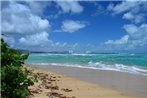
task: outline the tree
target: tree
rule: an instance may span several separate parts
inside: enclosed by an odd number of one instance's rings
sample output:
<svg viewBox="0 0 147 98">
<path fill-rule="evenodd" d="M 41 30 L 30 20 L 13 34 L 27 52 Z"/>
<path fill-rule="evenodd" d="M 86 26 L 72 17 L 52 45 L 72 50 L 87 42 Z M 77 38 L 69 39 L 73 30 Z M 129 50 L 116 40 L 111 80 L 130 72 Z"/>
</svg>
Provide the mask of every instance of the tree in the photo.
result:
<svg viewBox="0 0 147 98">
<path fill-rule="evenodd" d="M 29 54 L 30 53 L 23 54 L 17 50 L 9 48 L 9 46 L 5 43 L 3 39 L 1 39 L 1 94 L 3 98 L 25 98 L 27 97 L 29 93 L 29 89 L 28 88 L 29 86 L 34 84 L 34 80 L 36 80 L 28 75 L 30 75 L 30 71 L 26 68 L 22 66 L 22 65 L 27 58 L 28 58 Z"/>
</svg>

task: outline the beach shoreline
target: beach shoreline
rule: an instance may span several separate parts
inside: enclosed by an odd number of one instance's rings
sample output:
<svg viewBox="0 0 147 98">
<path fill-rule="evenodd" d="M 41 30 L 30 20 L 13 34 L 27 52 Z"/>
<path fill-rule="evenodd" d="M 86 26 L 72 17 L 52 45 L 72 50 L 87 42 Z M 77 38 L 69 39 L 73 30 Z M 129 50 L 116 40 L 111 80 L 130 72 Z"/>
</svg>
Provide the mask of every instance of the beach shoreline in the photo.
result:
<svg viewBox="0 0 147 98">
<path fill-rule="evenodd" d="M 82 81 L 96 85 L 99 85 L 105 88 L 108 88 L 117 91 L 119 91 L 122 95 L 133 96 L 132 98 L 143 98 L 147 97 L 147 78 L 146 76 L 130 74 L 128 73 L 118 72 L 112 71 L 94 70 L 95 69 L 78 68 L 74 67 L 60 66 L 42 65 L 26 65 L 28 66 L 35 69 L 45 70 L 50 72 L 54 72 L 58 74 L 62 74 L 68 77 L 69 77 Z"/>
</svg>

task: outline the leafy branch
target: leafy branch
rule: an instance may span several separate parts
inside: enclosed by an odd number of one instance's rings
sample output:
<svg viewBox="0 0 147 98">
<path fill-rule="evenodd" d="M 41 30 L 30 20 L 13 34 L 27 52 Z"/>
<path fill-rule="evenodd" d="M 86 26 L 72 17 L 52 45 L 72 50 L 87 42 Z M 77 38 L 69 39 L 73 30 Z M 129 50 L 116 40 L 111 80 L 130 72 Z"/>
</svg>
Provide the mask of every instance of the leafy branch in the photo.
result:
<svg viewBox="0 0 147 98">
<path fill-rule="evenodd" d="M 29 76 L 30 75 L 30 71 L 26 68 L 25 68 L 21 65 L 25 63 L 23 62 L 28 58 L 29 54 L 30 53 L 23 54 L 17 50 L 9 48 L 9 46 L 5 43 L 3 39 L 1 39 L 1 94 L 3 98 L 25 98 L 27 97 L 29 93 L 29 89 L 28 88 L 29 86 L 34 84 L 35 80 L 36 79 Z"/>
</svg>

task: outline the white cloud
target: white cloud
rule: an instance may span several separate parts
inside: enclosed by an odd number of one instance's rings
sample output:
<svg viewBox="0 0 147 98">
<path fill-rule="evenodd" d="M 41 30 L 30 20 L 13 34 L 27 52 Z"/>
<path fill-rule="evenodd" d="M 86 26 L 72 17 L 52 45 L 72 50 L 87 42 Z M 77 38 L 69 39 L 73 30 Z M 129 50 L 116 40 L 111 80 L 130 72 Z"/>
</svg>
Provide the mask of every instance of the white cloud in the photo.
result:
<svg viewBox="0 0 147 98">
<path fill-rule="evenodd" d="M 127 34 L 128 35 L 123 36 L 121 39 L 117 40 L 109 40 L 105 42 L 105 44 L 114 45 L 117 47 L 118 45 L 118 47 L 123 46 L 123 48 L 127 47 L 128 49 L 132 48 L 130 49 L 140 48 L 138 47 L 147 45 L 147 24 L 143 24 L 139 26 L 137 26 L 133 24 L 128 24 L 130 25 L 124 25 L 124 29 L 126 30 Z"/>
<path fill-rule="evenodd" d="M 83 12 L 83 8 L 78 1 L 57 1 L 57 3 L 60 7 L 64 13 L 70 13 L 68 12 L 75 13 L 79 13 Z"/>
<path fill-rule="evenodd" d="M 116 45 L 120 44 L 118 45 L 122 44 L 126 44 L 128 41 L 129 37 L 130 36 L 126 35 L 121 38 L 121 39 L 113 41 L 114 40 L 109 40 L 106 42 L 104 43 L 107 44 L 116 44 Z"/>
<path fill-rule="evenodd" d="M 49 28 L 50 25 L 49 24 L 48 20 L 45 19 L 43 20 L 38 21 L 38 26 L 41 30 L 45 30 Z"/>
<path fill-rule="evenodd" d="M 125 24 L 123 27 L 125 30 L 127 34 L 121 37 L 120 39 L 116 40 L 109 40 L 105 42 L 105 44 L 110 45 L 116 49 L 129 49 L 127 50 L 132 49 L 140 49 L 142 47 L 146 47 L 147 45 L 147 23 L 146 25 L 145 21 L 147 10 L 146 11 L 147 7 L 147 2 L 141 1 L 124 1 L 115 5 L 111 3 L 109 5 L 107 8 L 107 10 L 111 11 L 113 15 L 119 15 L 117 14 L 121 15 L 122 13 L 122 18 L 125 19 L 129 20 L 132 23 L 130 24 Z"/>
<path fill-rule="evenodd" d="M 50 42 L 48 38 L 48 36 L 49 36 L 47 32 L 43 32 L 41 33 L 37 33 L 32 35 L 28 35 L 25 37 L 20 38 L 19 41 L 21 44 L 33 46 L 45 46 L 50 43 Z"/>
<path fill-rule="evenodd" d="M 142 14 L 137 14 L 137 15 L 130 12 L 127 12 L 129 13 L 125 13 L 123 16 L 123 19 L 127 19 L 133 22 L 138 23 L 143 22 L 145 20 L 144 17 L 146 15 Z"/>
<path fill-rule="evenodd" d="M 111 2 L 107 7 L 108 12 L 109 11 L 113 10 L 114 6 L 113 2 L 112 4 Z"/>
<path fill-rule="evenodd" d="M 25 45 L 24 46 L 24 47 L 26 46 L 43 45 L 41 46 L 45 45 L 50 42 L 48 38 L 49 36 L 49 34 L 47 33 L 51 28 L 49 21 L 47 19 L 43 19 L 42 17 L 35 13 L 33 11 L 30 7 L 32 4 L 34 7 L 33 3 L 33 1 L 31 5 L 29 5 L 29 6 L 24 3 L 24 4 L 18 2 L 14 2 L 10 1 L 12 2 L 7 2 L 8 4 L 8 6 L 6 6 L 3 8 L 2 9 L 2 31 L 4 34 L 3 38 L 9 43 L 15 45 L 17 46 L 15 47 L 19 47 L 19 44 Z M 14 42 L 13 39 L 11 42 L 13 41 L 13 43 L 10 43 L 9 41 L 13 38 L 14 40 L 17 39 L 19 40 L 19 43 Z M 7 36 L 8 35 L 7 39 L 5 36 Z M 37 7 L 39 8 L 39 4 Z M 20 37 L 17 36 L 20 35 Z M 11 34 L 11 38 L 10 36 Z M 21 39 L 18 39 L 19 38 Z M 8 39 L 10 40 L 7 40 Z"/>
<path fill-rule="evenodd" d="M 124 20 L 125 19 L 129 19 L 130 20 L 134 19 L 134 15 L 133 17 L 132 13 L 127 13 L 123 15 Z"/>
<path fill-rule="evenodd" d="M 135 1 L 134 2 L 130 1 L 122 1 L 124 2 L 117 4 L 115 7 L 111 2 L 107 9 L 113 11 L 114 14 L 117 14 L 131 10 L 131 9 L 136 7 L 141 4 L 141 2 Z"/>
<path fill-rule="evenodd" d="M 39 16 L 32 14 L 32 13 L 28 6 L 25 6 L 25 5 L 14 2 L 10 2 L 9 6 L 3 9 L 2 10 L 2 32 L 7 33 L 14 33 L 25 34 L 29 34 L 38 33 L 40 31 L 47 31 L 50 27 L 49 21 L 45 19 L 43 19 Z"/>
<path fill-rule="evenodd" d="M 132 24 L 127 24 L 126 26 L 125 24 L 123 28 L 127 31 L 125 32 L 129 32 L 127 33 L 132 34 L 136 32 L 138 28 L 137 27 L 136 25 Z"/>
<path fill-rule="evenodd" d="M 40 15 L 43 14 L 44 10 L 47 6 L 50 6 L 50 2 L 44 2 L 37 0 L 38 1 L 32 0 L 27 0 L 26 3 L 27 5 L 28 3 L 28 7 L 32 10 L 30 11 L 34 14 Z M 42 7 L 42 5 L 43 5 L 43 6 Z"/>
<path fill-rule="evenodd" d="M 64 48 L 68 46 L 68 45 L 69 44 L 65 43 L 56 42 L 52 44 L 53 47 L 60 48 Z"/>
<path fill-rule="evenodd" d="M 49 39 L 49 34 L 51 27 L 50 22 L 46 19 L 41 17 L 43 16 L 41 15 L 44 9 L 44 8 L 41 7 L 44 6 L 44 3 L 34 2 L 28 2 L 30 1 L 24 2 L 16 2 L 10 1 L 12 2 L 6 2 L 7 4 L 2 6 L 2 31 L 4 34 L 2 37 L 4 38 L 6 42 L 10 44 L 11 47 L 15 48 L 26 49 L 36 51 L 64 51 L 69 50 L 74 48 L 75 50 L 75 46 L 74 44 L 70 44 L 57 42 L 53 42 L 53 41 Z M 61 31 L 62 30 L 65 32 L 74 32 L 85 27 L 85 23 L 79 21 L 67 20 L 62 23 Z M 75 13 L 79 13 L 83 11 L 83 8 L 78 2 L 74 1 L 72 5 L 71 3 L 73 2 L 70 2 L 71 5 L 67 12 Z M 66 10 L 64 10 L 65 11 L 66 13 Z"/>
<path fill-rule="evenodd" d="M 127 32 L 130 37 L 134 40 L 134 39 L 137 40 L 135 39 L 139 40 L 142 40 L 147 38 L 147 24 L 143 24 L 137 27 L 137 26 L 133 24 L 128 24 L 130 25 L 124 25 L 124 28 Z M 144 42 L 143 41 L 143 43 L 144 43 Z M 146 43 L 147 43 L 147 42 L 146 41 Z"/>
<path fill-rule="evenodd" d="M 146 11 L 147 7 L 147 2 L 143 1 L 137 1 L 139 0 L 134 1 L 130 1 L 131 0 L 127 1 L 124 1 L 115 5 L 115 7 L 113 3 L 110 3 L 107 8 L 108 11 L 112 12 L 112 15 L 123 14 L 123 17 L 121 18 L 129 20 L 132 22 L 137 24 L 138 23 L 144 22 L 146 16 L 147 10 Z"/>
<path fill-rule="evenodd" d="M 87 25 L 83 23 L 84 22 L 70 20 L 66 20 L 62 22 L 62 24 L 61 28 L 62 32 L 67 32 L 72 33 L 78 31 L 78 30 L 83 28 Z"/>
</svg>

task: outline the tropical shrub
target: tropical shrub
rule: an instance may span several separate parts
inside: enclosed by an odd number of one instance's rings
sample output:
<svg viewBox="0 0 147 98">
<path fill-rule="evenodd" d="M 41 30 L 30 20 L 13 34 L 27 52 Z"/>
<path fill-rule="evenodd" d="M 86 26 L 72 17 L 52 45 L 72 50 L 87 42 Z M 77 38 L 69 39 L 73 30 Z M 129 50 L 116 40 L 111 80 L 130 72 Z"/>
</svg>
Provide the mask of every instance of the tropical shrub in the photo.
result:
<svg viewBox="0 0 147 98">
<path fill-rule="evenodd" d="M 34 84 L 34 80 L 36 80 L 28 75 L 30 75 L 30 71 L 22 65 L 26 59 L 27 59 L 29 54 L 28 53 L 24 54 L 23 54 L 17 50 L 9 48 L 9 46 L 5 43 L 3 39 L 1 39 L 1 92 L 2 98 L 25 98 L 27 97 L 29 93 L 29 89 L 28 88 L 29 86 Z"/>
</svg>

